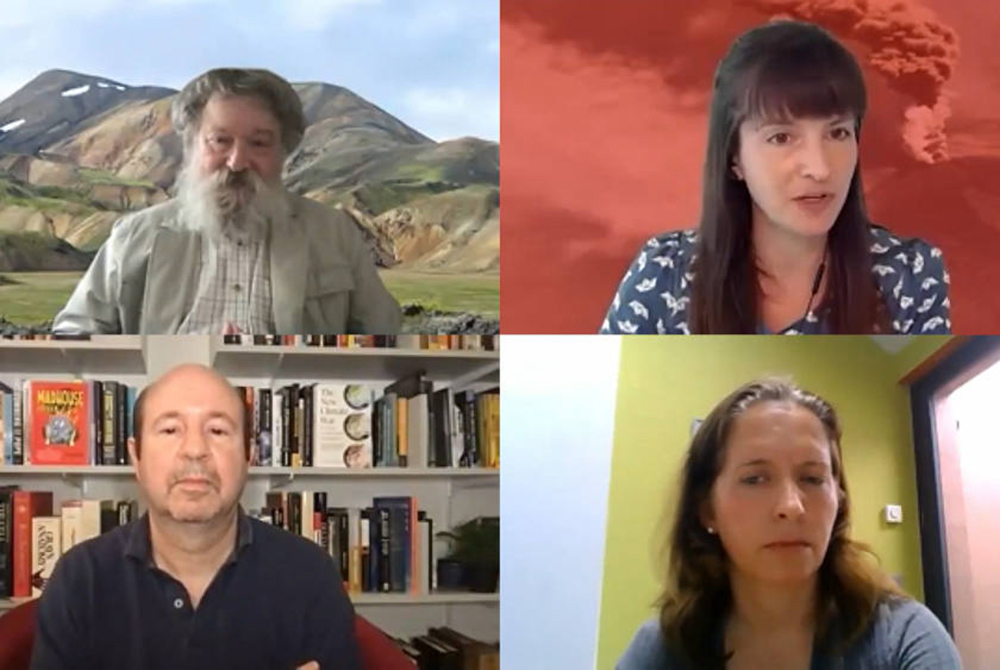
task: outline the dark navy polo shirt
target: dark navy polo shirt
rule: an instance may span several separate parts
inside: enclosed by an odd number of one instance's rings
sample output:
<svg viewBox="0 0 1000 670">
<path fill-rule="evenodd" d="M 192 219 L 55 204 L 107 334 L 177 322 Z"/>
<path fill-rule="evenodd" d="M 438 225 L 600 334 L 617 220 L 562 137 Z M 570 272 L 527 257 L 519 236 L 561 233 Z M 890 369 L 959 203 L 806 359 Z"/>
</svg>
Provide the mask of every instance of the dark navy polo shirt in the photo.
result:
<svg viewBox="0 0 1000 670">
<path fill-rule="evenodd" d="M 354 612 L 335 561 L 314 542 L 248 517 L 240 509 L 236 547 L 204 593 L 197 609 L 193 609 L 184 585 L 155 566 L 152 557 L 147 516 L 74 547 L 61 558 L 40 600 L 31 668 L 35 670 L 292 670 L 309 661 L 318 661 L 321 670 L 361 670 L 354 630 Z"/>
</svg>

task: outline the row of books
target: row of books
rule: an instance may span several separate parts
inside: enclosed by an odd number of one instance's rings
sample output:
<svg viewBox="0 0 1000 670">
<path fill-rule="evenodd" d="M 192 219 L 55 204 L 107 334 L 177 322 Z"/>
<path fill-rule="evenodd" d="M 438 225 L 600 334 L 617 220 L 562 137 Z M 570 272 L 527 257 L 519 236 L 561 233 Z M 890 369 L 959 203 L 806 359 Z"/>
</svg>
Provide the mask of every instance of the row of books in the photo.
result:
<svg viewBox="0 0 1000 670">
<path fill-rule="evenodd" d="M 499 645 L 485 643 L 467 636 L 449 627 L 429 628 L 427 635 L 416 636 L 408 640 L 392 638 L 403 652 L 415 662 L 417 670 L 499 670 L 500 664 Z"/>
<path fill-rule="evenodd" d="M 247 335 L 236 334 L 222 336 L 225 345 L 254 345 L 295 346 L 337 348 L 386 348 L 435 350 L 496 351 L 499 340 L 497 335 Z"/>
<path fill-rule="evenodd" d="M 365 384 L 292 384 L 278 389 L 238 386 L 236 390 L 245 403 L 245 434 L 248 444 L 258 445 L 253 465 L 302 467 L 499 467 L 499 390 L 478 393 L 437 388 L 419 371 L 383 388 L 379 397 L 375 388 Z M 81 381 L 23 380 L 10 387 L 0 383 L 0 441 L 3 465 L 128 465 L 127 441 L 132 435 L 136 388 L 117 381 Z"/>
<path fill-rule="evenodd" d="M 138 506 L 136 500 L 76 500 L 64 501 L 58 510 L 53 507 L 53 493 L 49 491 L 26 491 L 11 487 L 0 487 L 0 597 L 32 597 L 40 595 L 59 558 L 76 544 L 128 523 L 137 516 Z"/>
<path fill-rule="evenodd" d="M 132 435 L 132 415 L 137 394 L 137 388 L 115 381 L 69 381 L 26 380 L 15 382 L 13 387 L 0 383 L 0 442 L 3 465 L 124 465 L 128 463 L 127 441 Z"/>
<path fill-rule="evenodd" d="M 268 466 L 365 468 L 370 467 L 499 467 L 499 391 L 495 389 L 479 393 L 436 388 L 418 372 L 386 386 L 379 396 L 375 388 L 365 384 L 292 384 L 279 389 L 236 387 L 245 404 L 247 440 L 258 446 L 255 464 Z"/>
<path fill-rule="evenodd" d="M 353 593 L 407 593 L 413 595 L 428 595 L 436 590 L 433 520 L 419 507 L 414 497 L 374 497 L 371 506 L 363 508 L 328 507 L 326 492 L 296 492 L 272 491 L 265 494 L 265 505 L 257 518 L 309 539 L 324 548 L 338 562 L 346 591 Z"/>
</svg>

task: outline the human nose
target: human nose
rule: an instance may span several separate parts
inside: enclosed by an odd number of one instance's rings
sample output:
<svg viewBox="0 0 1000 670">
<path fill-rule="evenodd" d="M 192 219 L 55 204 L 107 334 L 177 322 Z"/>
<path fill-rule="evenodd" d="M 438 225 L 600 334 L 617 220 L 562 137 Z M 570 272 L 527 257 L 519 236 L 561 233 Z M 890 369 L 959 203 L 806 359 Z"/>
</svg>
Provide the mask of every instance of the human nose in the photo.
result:
<svg viewBox="0 0 1000 670">
<path fill-rule="evenodd" d="M 807 141 L 800 152 L 799 157 L 802 174 L 817 181 L 825 181 L 830 175 L 830 162 L 827 153 L 827 148 L 821 139 Z"/>
<path fill-rule="evenodd" d="M 182 456 L 188 459 L 197 460 L 204 458 L 208 452 L 207 440 L 202 430 L 185 430 L 180 449 Z"/>
<path fill-rule="evenodd" d="M 227 167 L 234 172 L 238 172 L 246 169 L 249 165 L 248 150 L 242 140 L 234 140 L 227 159 Z"/>
<path fill-rule="evenodd" d="M 776 509 L 777 516 L 784 518 L 798 518 L 804 511 L 804 507 L 802 500 L 801 492 L 794 482 L 790 482 L 781 486 L 779 493 Z"/>
</svg>

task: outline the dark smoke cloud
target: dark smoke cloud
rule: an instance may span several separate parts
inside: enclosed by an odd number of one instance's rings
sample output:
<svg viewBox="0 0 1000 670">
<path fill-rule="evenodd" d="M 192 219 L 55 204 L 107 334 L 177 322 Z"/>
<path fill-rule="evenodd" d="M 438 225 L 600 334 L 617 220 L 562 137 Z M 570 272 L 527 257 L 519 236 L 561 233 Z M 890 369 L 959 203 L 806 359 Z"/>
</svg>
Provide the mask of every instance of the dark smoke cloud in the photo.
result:
<svg viewBox="0 0 1000 670">
<path fill-rule="evenodd" d="M 785 16 L 813 22 L 823 26 L 840 36 L 858 40 L 870 50 L 869 62 L 874 69 L 888 78 L 893 88 L 901 92 L 915 103 L 905 111 L 903 139 L 917 160 L 931 163 L 948 159 L 948 152 L 944 126 L 951 113 L 949 96 L 945 87 L 952 74 L 959 55 L 958 36 L 954 30 L 941 22 L 931 10 L 911 1 L 895 0 L 741 0 L 741 4 L 778 16 Z"/>
</svg>

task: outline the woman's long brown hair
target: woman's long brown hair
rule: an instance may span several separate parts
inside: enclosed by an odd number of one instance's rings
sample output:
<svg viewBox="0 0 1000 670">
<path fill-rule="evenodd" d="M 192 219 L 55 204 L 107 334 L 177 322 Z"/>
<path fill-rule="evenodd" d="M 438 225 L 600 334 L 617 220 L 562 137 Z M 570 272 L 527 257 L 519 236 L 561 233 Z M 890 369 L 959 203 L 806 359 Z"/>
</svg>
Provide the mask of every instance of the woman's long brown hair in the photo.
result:
<svg viewBox="0 0 1000 670">
<path fill-rule="evenodd" d="M 731 167 L 739 151 L 739 127 L 745 119 L 823 118 L 837 114 L 850 114 L 856 119 L 855 136 L 858 141 L 866 107 L 866 91 L 862 73 L 853 56 L 826 31 L 812 24 L 793 21 L 776 21 L 746 32 L 736 40 L 719 65 L 714 78 L 696 257 L 694 262 L 689 326 L 692 333 L 756 333 L 759 315 L 759 272 L 752 247 L 752 201 L 745 182 L 736 179 Z M 867 333 L 887 331 L 888 320 L 873 277 L 868 214 L 865 207 L 859 159 L 843 206 L 828 235 L 827 289 L 816 309 L 833 333 Z"/>
<path fill-rule="evenodd" d="M 699 670 L 724 669 L 727 656 L 719 654 L 715 641 L 732 605 L 727 556 L 717 535 L 709 534 L 700 521 L 699 512 L 710 498 L 711 489 L 723 465 L 726 443 L 733 421 L 756 403 L 771 401 L 794 403 L 812 412 L 822 423 L 830 444 L 832 473 L 838 488 L 838 509 L 826 555 L 819 570 L 815 642 L 829 646 L 828 651 L 841 651 L 865 631 L 877 605 L 888 596 L 907 597 L 873 562 L 874 555 L 868 546 L 849 538 L 850 498 L 842 464 L 840 423 L 833 408 L 823 399 L 782 379 L 763 379 L 746 384 L 729 395 L 716 406 L 694 435 L 680 478 L 679 495 L 670 530 L 663 547 L 666 569 L 665 587 L 659 600 L 661 629 L 670 648 Z"/>
</svg>

